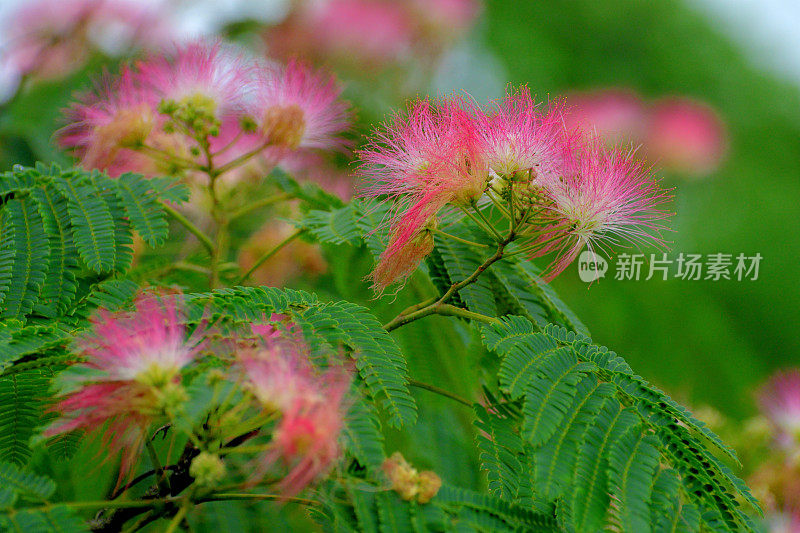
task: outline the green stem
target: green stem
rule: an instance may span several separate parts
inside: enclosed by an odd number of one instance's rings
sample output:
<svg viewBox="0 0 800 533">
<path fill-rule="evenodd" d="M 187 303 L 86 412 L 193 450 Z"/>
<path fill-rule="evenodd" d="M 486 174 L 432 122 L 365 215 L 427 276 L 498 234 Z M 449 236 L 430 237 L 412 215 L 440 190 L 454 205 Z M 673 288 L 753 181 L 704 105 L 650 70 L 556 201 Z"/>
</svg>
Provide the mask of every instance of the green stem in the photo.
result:
<svg viewBox="0 0 800 533">
<path fill-rule="evenodd" d="M 160 488 L 168 492 L 170 491 L 169 481 L 166 475 L 166 472 L 158 458 L 157 454 L 154 448 L 151 440 L 148 437 L 145 441 L 145 446 L 152 463 L 153 468 L 157 474 L 157 483 Z"/>
<path fill-rule="evenodd" d="M 186 500 L 170 522 L 168 527 L 165 531 L 165 533 L 174 533 L 180 525 L 183 520 L 188 512 L 188 500 Z"/>
<path fill-rule="evenodd" d="M 476 281 L 480 275 L 494 263 L 503 257 L 505 247 L 514 239 L 514 233 L 510 231 L 508 236 L 500 241 L 494 254 L 488 258 L 471 274 L 460 282 L 452 284 L 448 290 L 438 299 L 433 303 L 420 307 L 421 303 L 408 309 L 414 309 L 411 313 L 404 312 L 383 326 L 387 333 L 391 331 L 416 320 L 434 314 L 440 314 L 452 316 L 459 316 L 484 322 L 489 322 L 494 319 L 452 306 L 445 305 L 454 293 Z"/>
<path fill-rule="evenodd" d="M 495 238 L 499 238 L 499 234 L 491 227 L 486 225 L 482 220 L 478 218 L 467 209 L 459 206 L 462 212 L 470 218 L 474 222 L 485 232 Z"/>
<path fill-rule="evenodd" d="M 270 143 L 265 143 L 256 149 L 242 155 L 215 169 L 210 170 L 209 174 L 216 177 L 225 173 L 226 172 L 243 164 L 264 150 Z"/>
<path fill-rule="evenodd" d="M 441 230 L 437 228 L 433 230 L 434 232 L 442 235 L 448 238 L 470 245 L 478 247 L 487 248 L 488 245 L 475 242 L 465 239 L 459 237 L 448 233 Z"/>
<path fill-rule="evenodd" d="M 497 318 L 481 314 L 457 307 L 450 304 L 442 304 L 436 307 L 436 314 L 447 316 L 455 316 L 464 318 L 489 324 L 499 324 L 500 320 Z"/>
<path fill-rule="evenodd" d="M 299 229 L 281 242 L 263 256 L 243 275 L 240 278 L 235 284 L 239 285 L 243 283 L 265 262 L 286 246 L 303 234 L 307 230 L 303 229 Z"/>
<path fill-rule="evenodd" d="M 475 212 L 491 231 L 494 235 L 498 241 L 502 241 L 503 237 L 500 234 L 492 225 L 490 221 L 486 218 L 481 209 L 479 209 L 477 205 L 473 204 L 472 208 Z"/>
<path fill-rule="evenodd" d="M 196 236 L 203 246 L 207 249 L 210 254 L 212 254 L 214 249 L 214 245 L 210 237 L 209 237 L 201 230 L 178 211 L 176 210 L 167 203 L 163 201 L 159 201 L 163 209 L 174 219 L 183 226 L 191 233 Z"/>
<path fill-rule="evenodd" d="M 292 194 L 284 193 L 282 194 L 278 194 L 261 200 L 245 206 L 231 214 L 228 220 L 233 220 L 241 217 L 255 210 L 292 198 Z"/>
<path fill-rule="evenodd" d="M 200 499 L 200 502 L 220 501 L 241 500 L 269 500 L 294 503 L 311 506 L 314 505 L 319 505 L 319 502 L 315 500 L 293 497 L 289 497 L 276 494 L 259 494 L 237 493 L 220 493 L 212 496 Z"/>
<path fill-rule="evenodd" d="M 473 403 L 457 395 L 439 387 L 426 383 L 415 380 L 409 380 L 409 385 L 413 387 L 420 388 L 451 399 L 456 401 L 468 407 L 472 407 Z"/>
</svg>

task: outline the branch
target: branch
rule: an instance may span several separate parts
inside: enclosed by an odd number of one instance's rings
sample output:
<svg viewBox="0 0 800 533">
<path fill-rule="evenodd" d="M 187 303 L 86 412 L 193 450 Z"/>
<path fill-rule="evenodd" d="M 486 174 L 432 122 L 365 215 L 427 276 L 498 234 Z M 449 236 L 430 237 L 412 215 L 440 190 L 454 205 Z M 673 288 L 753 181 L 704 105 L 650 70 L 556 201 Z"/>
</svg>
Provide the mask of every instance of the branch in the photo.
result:
<svg viewBox="0 0 800 533">
<path fill-rule="evenodd" d="M 409 310 L 415 309 L 409 313 L 405 311 L 383 326 L 387 333 L 409 323 L 432 314 L 440 314 L 450 316 L 459 316 L 488 323 L 497 320 L 492 317 L 488 317 L 449 305 L 445 305 L 452 295 L 459 290 L 475 282 L 481 274 L 495 262 L 502 258 L 505 247 L 510 243 L 514 236 L 513 232 L 499 243 L 494 254 L 488 258 L 469 276 L 460 282 L 452 284 L 448 290 L 436 301 L 419 309 L 419 305 L 410 307 Z"/>
<path fill-rule="evenodd" d="M 187 229 L 191 233 L 197 237 L 210 254 L 213 254 L 214 249 L 214 245 L 211 239 L 201 230 L 178 211 L 165 202 L 160 200 L 160 204 L 168 214 Z"/>
<path fill-rule="evenodd" d="M 245 206 L 231 214 L 228 220 L 234 220 L 243 216 L 253 211 L 282 201 L 291 199 L 292 195 L 285 193 L 277 194 Z"/>
<path fill-rule="evenodd" d="M 246 281 L 260 266 L 287 245 L 289 244 L 305 232 L 305 229 L 299 229 L 264 255 L 243 275 L 239 279 L 234 285 L 240 285 Z"/>
<path fill-rule="evenodd" d="M 409 384 L 410 386 L 426 390 L 454 400 L 468 407 L 472 407 L 473 403 L 457 395 L 446 390 L 433 385 L 415 380 L 409 380 Z"/>
</svg>

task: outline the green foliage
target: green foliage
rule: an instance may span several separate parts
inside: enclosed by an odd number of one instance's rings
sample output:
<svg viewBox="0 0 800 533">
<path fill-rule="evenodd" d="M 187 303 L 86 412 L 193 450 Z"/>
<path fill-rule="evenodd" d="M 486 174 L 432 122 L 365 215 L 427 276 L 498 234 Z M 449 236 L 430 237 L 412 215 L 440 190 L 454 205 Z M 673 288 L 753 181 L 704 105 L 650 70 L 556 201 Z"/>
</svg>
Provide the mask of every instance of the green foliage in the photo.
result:
<svg viewBox="0 0 800 533">
<path fill-rule="evenodd" d="M 38 369 L 34 369 L 0 377 L 0 431 L 0 460 L 16 464 L 21 466 L 26 464 L 31 452 L 28 443 L 36 428 L 45 415 L 45 406 L 43 392 L 47 390 L 50 378 L 49 373 L 44 373 Z"/>
<path fill-rule="evenodd" d="M 38 165 L 34 168 L 19 167 L 0 176 L 0 223 L 4 232 L 0 242 L 0 302 L 4 306 L 0 318 L 25 320 L 29 317 L 53 318 L 66 314 L 78 296 L 80 280 L 123 272 L 129 267 L 132 259 L 132 232 L 136 229 L 151 246 L 163 242 L 167 234 L 166 215 L 159 203 L 161 191 L 178 188 L 163 181 L 158 183 L 159 191 L 139 175 L 127 174 L 113 180 L 97 172 L 90 173 L 77 169 L 63 170 L 57 166 Z M 181 196 L 171 191 L 171 198 Z"/>
<path fill-rule="evenodd" d="M 0 462 L 0 509 L 10 509 L 20 497 L 29 500 L 42 503 L 52 496 L 55 491 L 56 487 L 52 480 L 22 470 L 18 467 L 10 463 Z"/>
<path fill-rule="evenodd" d="M 593 345 L 588 338 L 550 324 L 541 330 L 527 319 L 520 317 L 507 317 L 498 325 L 484 327 L 485 346 L 503 357 L 498 380 L 499 388 L 509 401 L 524 400 L 518 430 L 534 457 L 533 486 L 536 498 L 542 502 L 559 506 L 564 525 L 580 531 L 596 529 L 612 518 L 626 530 L 640 531 L 666 502 L 687 500 L 700 509 L 703 523 L 712 529 L 735 530 L 752 528 L 749 520 L 739 507 L 737 497 L 744 498 L 757 508 L 757 504 L 743 483 L 702 444 L 698 436 L 728 454 L 734 453 L 729 448 L 721 446 L 719 438 L 664 394 L 633 373 L 623 359 L 604 348 Z M 679 476 L 677 483 L 661 482 L 657 498 L 653 488 L 659 464 L 671 465 Z"/>
</svg>

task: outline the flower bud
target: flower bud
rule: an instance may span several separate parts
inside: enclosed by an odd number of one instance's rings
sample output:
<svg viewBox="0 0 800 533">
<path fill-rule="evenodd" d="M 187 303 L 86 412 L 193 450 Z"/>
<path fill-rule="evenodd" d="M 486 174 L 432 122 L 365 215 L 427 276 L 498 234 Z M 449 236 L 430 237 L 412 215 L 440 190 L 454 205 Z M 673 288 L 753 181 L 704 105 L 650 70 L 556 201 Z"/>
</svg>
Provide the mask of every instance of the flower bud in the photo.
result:
<svg viewBox="0 0 800 533">
<path fill-rule="evenodd" d="M 212 487 L 215 485 L 224 477 L 226 470 L 224 463 L 218 455 L 205 452 L 201 452 L 198 456 L 193 459 L 190 467 L 189 472 L 199 486 Z"/>
</svg>

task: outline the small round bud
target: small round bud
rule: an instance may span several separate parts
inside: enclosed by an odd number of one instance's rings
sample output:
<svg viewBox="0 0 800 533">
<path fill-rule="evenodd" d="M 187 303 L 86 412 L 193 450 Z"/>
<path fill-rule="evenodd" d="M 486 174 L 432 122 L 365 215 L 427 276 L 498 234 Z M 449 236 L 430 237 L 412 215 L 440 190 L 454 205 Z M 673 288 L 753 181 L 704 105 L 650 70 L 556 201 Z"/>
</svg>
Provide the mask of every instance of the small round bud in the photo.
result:
<svg viewBox="0 0 800 533">
<path fill-rule="evenodd" d="M 199 486 L 208 487 L 213 487 L 225 476 L 226 470 L 224 463 L 218 455 L 205 452 L 201 452 L 198 456 L 193 459 L 190 467 L 189 472 Z"/>
</svg>

